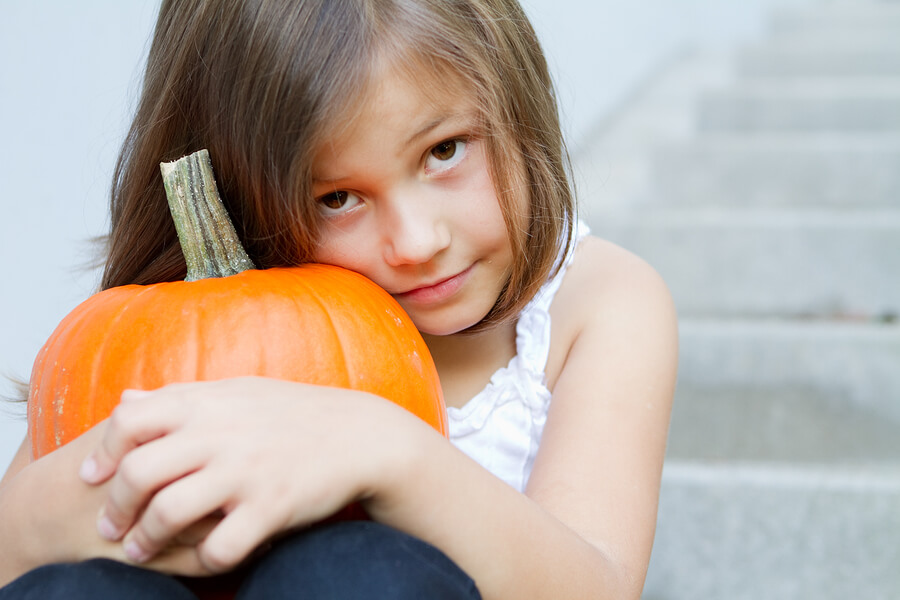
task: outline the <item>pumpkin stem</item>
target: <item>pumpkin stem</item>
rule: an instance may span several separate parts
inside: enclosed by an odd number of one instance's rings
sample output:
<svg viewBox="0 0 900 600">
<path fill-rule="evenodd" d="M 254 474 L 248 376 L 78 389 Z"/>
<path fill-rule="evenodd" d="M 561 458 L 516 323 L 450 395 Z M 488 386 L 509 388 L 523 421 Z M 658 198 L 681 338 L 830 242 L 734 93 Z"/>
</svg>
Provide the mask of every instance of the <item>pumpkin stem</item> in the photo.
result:
<svg viewBox="0 0 900 600">
<path fill-rule="evenodd" d="M 187 266 L 187 281 L 209 278 L 225 277 L 256 268 L 244 249 L 228 215 L 217 188 L 208 151 L 203 149 L 172 162 L 164 162 L 160 165 L 168 201 Z"/>
</svg>

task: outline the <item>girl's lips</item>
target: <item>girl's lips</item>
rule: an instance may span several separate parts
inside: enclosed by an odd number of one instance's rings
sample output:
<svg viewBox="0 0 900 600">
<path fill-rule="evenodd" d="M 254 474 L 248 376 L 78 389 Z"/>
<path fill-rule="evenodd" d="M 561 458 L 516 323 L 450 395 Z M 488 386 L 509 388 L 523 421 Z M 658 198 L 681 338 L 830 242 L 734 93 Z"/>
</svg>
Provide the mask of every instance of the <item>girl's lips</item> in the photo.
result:
<svg viewBox="0 0 900 600">
<path fill-rule="evenodd" d="M 418 304 L 427 304 L 439 302 L 447 299 L 454 295 L 462 286 L 472 270 L 474 265 L 453 276 L 438 282 L 434 284 L 413 289 L 406 292 L 395 295 L 396 299 Z"/>
</svg>

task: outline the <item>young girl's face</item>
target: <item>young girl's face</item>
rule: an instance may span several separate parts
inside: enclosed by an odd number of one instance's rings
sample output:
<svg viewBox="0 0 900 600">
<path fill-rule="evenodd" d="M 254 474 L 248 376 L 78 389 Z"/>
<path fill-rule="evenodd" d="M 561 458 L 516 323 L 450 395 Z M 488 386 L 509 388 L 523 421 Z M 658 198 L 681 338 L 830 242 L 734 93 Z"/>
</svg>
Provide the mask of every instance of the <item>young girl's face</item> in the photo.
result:
<svg viewBox="0 0 900 600">
<path fill-rule="evenodd" d="M 330 142 L 320 149 L 314 162 L 314 194 L 324 222 L 320 243 L 314 257 L 316 261 L 341 266 L 363 274 L 388 291 L 399 302 L 422 333 L 445 336 L 479 323 L 494 305 L 508 277 L 513 259 L 505 222 L 490 173 L 484 140 L 480 136 L 475 106 L 456 86 L 425 76 L 416 84 L 395 70 L 388 69 L 375 79 L 373 94 L 369 95 L 359 115 L 346 127 L 332 129 Z M 418 85 L 430 85 L 427 95 Z"/>
</svg>

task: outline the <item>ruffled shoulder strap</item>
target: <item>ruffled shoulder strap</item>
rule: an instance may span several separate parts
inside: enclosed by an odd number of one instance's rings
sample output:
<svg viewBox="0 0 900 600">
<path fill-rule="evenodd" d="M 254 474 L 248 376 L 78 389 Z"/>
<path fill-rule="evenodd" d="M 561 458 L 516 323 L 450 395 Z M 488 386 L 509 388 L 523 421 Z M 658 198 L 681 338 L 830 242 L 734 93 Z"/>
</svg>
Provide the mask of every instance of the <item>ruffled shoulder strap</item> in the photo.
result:
<svg viewBox="0 0 900 600">
<path fill-rule="evenodd" d="M 516 336 L 517 354 L 529 369 L 533 371 L 543 373 L 549 356 L 550 340 L 550 319 L 549 310 L 555 296 L 573 259 L 575 249 L 580 241 L 591 231 L 585 222 L 579 220 L 576 225 L 575 240 L 563 261 L 557 274 L 543 285 L 535 296 L 523 310 L 519 318 L 516 329 Z"/>
</svg>

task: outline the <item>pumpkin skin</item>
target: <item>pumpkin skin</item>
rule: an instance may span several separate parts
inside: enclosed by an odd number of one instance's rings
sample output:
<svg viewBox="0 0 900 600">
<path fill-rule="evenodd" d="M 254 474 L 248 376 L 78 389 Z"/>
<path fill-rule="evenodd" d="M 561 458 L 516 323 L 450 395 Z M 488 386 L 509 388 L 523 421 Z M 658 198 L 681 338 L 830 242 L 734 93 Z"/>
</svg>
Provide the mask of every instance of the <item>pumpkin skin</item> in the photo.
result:
<svg viewBox="0 0 900 600">
<path fill-rule="evenodd" d="M 365 277 L 345 269 L 323 265 L 306 265 L 298 267 L 250 270 L 226 277 L 111 288 L 89 298 L 63 319 L 35 359 L 28 405 L 28 426 L 34 459 L 43 456 L 78 436 L 111 414 L 125 389 L 155 389 L 171 383 L 210 380 L 253 375 L 366 391 L 383 397 L 411 411 L 446 436 L 446 412 L 436 369 L 423 339 L 403 310 L 390 295 Z"/>
</svg>

